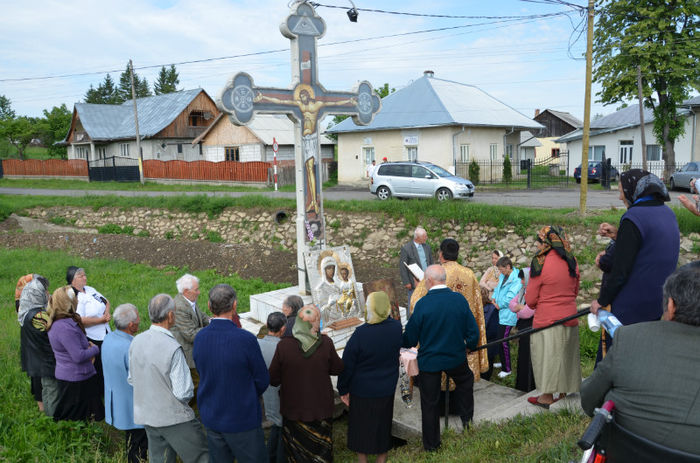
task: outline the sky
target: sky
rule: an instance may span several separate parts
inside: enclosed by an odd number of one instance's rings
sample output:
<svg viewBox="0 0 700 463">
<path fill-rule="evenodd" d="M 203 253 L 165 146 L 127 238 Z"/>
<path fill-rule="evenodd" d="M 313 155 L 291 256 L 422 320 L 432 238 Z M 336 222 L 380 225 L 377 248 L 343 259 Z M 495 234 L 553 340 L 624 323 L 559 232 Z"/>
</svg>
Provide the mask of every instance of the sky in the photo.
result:
<svg viewBox="0 0 700 463">
<path fill-rule="evenodd" d="M 215 100 L 231 75 L 244 70 L 253 76 L 256 85 L 287 88 L 291 85 L 289 40 L 282 36 L 278 27 L 289 13 L 289 0 L 60 0 L 0 1 L 0 94 L 9 98 L 17 115 L 40 116 L 43 110 L 65 103 L 71 111 L 75 103 L 81 102 L 90 84 L 97 87 L 109 70 L 115 81 L 132 58 L 136 72 L 153 84 L 161 66 L 176 63 L 182 89 L 204 88 Z M 369 80 L 376 88 L 386 83 L 399 90 L 422 76 L 425 70 L 433 70 L 436 77 L 476 86 L 531 118 L 537 108 L 566 111 L 583 120 L 585 72 L 585 27 L 581 13 L 574 8 L 533 0 L 427 0 L 352 0 L 357 8 L 437 15 L 498 17 L 502 19 L 437 18 L 359 11 L 358 23 L 350 23 L 346 14 L 351 0 L 324 0 L 319 3 L 343 8 L 317 7 L 317 13 L 326 21 L 326 33 L 318 42 L 319 81 L 329 90 L 351 90 L 358 81 Z M 568 15 L 504 21 L 503 16 L 528 16 L 562 12 Z M 596 84 L 591 115 L 608 114 L 615 110 L 595 102 Z"/>
</svg>

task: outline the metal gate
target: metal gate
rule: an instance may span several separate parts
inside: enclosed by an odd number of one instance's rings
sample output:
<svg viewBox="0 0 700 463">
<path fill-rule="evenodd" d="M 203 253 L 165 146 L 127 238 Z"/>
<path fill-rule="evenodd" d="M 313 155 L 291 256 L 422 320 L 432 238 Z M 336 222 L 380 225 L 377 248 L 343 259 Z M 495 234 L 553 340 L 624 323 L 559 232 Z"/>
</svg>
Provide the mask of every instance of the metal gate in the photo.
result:
<svg viewBox="0 0 700 463">
<path fill-rule="evenodd" d="M 475 181 L 478 176 L 478 185 L 491 185 L 501 188 L 515 189 L 562 188 L 568 187 L 571 180 L 569 176 L 569 151 L 561 151 L 559 155 L 541 159 L 523 159 L 511 161 L 510 174 L 510 180 L 504 173 L 504 159 L 492 160 L 476 160 L 469 162 L 455 162 L 455 169 L 456 175 Z"/>
<path fill-rule="evenodd" d="M 90 181 L 111 181 L 134 182 L 140 181 L 139 169 L 138 164 L 138 159 L 114 156 L 112 157 L 90 161 L 88 163 L 88 172 Z"/>
</svg>

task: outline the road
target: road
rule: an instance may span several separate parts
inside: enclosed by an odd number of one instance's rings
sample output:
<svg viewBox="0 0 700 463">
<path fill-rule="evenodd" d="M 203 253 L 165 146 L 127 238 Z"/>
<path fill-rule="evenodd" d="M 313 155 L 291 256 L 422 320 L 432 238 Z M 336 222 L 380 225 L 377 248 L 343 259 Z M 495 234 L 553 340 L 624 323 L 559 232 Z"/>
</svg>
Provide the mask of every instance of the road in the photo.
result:
<svg viewBox="0 0 700 463">
<path fill-rule="evenodd" d="M 507 205 L 523 207 L 566 208 L 579 208 L 579 188 L 563 190 L 556 189 L 540 190 L 482 191 L 477 191 L 471 202 L 498 205 Z M 151 197 L 164 196 L 195 195 L 204 194 L 215 197 L 239 197 L 252 194 L 256 194 L 274 198 L 281 198 L 294 199 L 296 193 L 290 192 L 274 192 L 270 191 L 252 192 L 201 192 L 137 191 L 40 189 L 20 188 L 0 188 L 0 194 L 7 195 L 71 196 L 78 197 L 88 195 L 100 196 L 111 195 L 130 197 L 137 196 L 147 196 Z M 587 209 L 604 209 L 612 207 L 618 208 L 623 207 L 617 190 L 604 191 L 597 189 L 588 190 Z M 340 186 L 324 190 L 324 198 L 328 200 L 378 200 L 365 189 L 344 187 Z M 671 192 L 672 204 L 679 205 L 677 198 L 680 192 Z"/>
</svg>

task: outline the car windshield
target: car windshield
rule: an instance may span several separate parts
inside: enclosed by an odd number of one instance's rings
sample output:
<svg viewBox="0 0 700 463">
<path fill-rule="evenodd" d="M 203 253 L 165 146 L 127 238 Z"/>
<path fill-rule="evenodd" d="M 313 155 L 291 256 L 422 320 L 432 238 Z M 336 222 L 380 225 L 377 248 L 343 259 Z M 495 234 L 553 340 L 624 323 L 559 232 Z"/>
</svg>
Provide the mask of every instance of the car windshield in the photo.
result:
<svg viewBox="0 0 700 463">
<path fill-rule="evenodd" d="M 450 177 L 454 175 L 452 174 L 446 170 L 438 166 L 434 165 L 430 165 L 426 166 L 429 167 L 432 172 L 433 172 L 440 177 Z"/>
</svg>

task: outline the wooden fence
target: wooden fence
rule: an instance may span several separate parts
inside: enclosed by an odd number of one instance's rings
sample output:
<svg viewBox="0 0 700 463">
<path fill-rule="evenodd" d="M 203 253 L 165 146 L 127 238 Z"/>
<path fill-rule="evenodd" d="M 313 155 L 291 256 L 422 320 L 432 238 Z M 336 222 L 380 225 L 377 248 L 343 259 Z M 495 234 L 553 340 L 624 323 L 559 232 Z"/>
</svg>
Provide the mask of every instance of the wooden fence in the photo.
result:
<svg viewBox="0 0 700 463">
<path fill-rule="evenodd" d="M 144 177 L 150 179 L 177 179 L 182 180 L 258 182 L 265 183 L 268 179 L 268 169 L 272 164 L 265 162 L 244 162 L 224 161 L 220 162 L 200 161 L 173 161 L 145 160 L 144 165 Z"/>
<path fill-rule="evenodd" d="M 87 161 L 81 159 L 69 160 L 61 160 L 57 159 L 41 160 L 32 159 L 28 160 L 7 159 L 2 161 L 4 175 L 9 176 L 17 175 L 20 176 L 45 176 L 52 177 L 56 176 L 83 177 L 88 177 L 88 166 Z"/>
</svg>

